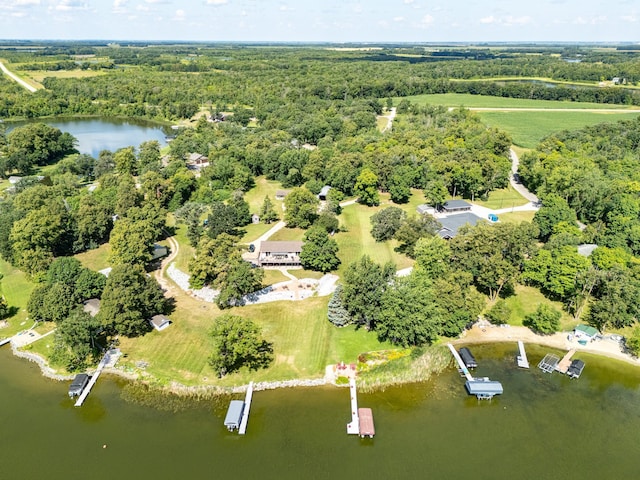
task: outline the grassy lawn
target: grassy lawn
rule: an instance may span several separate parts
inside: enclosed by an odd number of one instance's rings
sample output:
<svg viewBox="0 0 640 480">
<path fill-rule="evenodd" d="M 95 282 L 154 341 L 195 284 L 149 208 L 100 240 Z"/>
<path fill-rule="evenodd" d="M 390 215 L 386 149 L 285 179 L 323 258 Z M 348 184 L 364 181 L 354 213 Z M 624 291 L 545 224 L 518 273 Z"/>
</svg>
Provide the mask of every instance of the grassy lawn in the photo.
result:
<svg viewBox="0 0 640 480">
<path fill-rule="evenodd" d="M 378 131 L 382 132 L 388 126 L 389 120 L 387 117 L 382 116 L 378 116 L 376 117 L 377 127 Z"/>
<path fill-rule="evenodd" d="M 95 271 L 99 271 L 111 266 L 107 260 L 110 253 L 110 244 L 103 244 L 98 248 L 77 254 L 75 256 L 85 267 Z"/>
<path fill-rule="evenodd" d="M 263 176 L 255 178 L 255 187 L 244 194 L 244 199 L 248 202 L 252 213 L 258 213 L 260 210 L 263 204 L 265 196 L 268 196 L 274 205 L 274 209 L 278 215 L 282 216 L 282 201 L 275 199 L 276 190 L 284 188 L 282 186 L 278 181 L 268 180 Z"/>
<path fill-rule="evenodd" d="M 268 239 L 271 241 L 302 241 L 306 230 L 298 228 L 289 228 L 285 227 L 276 232 L 276 233 Z"/>
<path fill-rule="evenodd" d="M 272 285 L 280 282 L 289 281 L 290 279 L 283 274 L 280 270 L 268 269 L 264 269 L 265 275 L 263 281 L 263 285 Z"/>
<path fill-rule="evenodd" d="M 499 218 L 500 222 L 510 223 L 518 223 L 523 221 L 530 222 L 532 221 L 535 214 L 535 211 L 527 211 L 521 212 L 515 211 L 517 212 L 500 213 Z"/>
<path fill-rule="evenodd" d="M 241 228 L 246 232 L 241 238 L 240 243 L 250 243 L 252 242 L 261 236 L 274 226 L 274 223 L 268 224 L 261 223 L 257 224 L 251 224 Z"/>
<path fill-rule="evenodd" d="M 356 261 L 363 255 L 368 255 L 378 263 L 383 264 L 391 260 L 399 270 L 413 265 L 413 261 L 407 257 L 394 251 L 397 241 L 376 242 L 370 234 L 371 227 L 370 218 L 376 212 L 388 205 L 382 205 L 378 207 L 371 207 L 355 204 L 344 207 L 340 216 L 341 227 L 347 231 L 338 233 L 334 237 L 339 246 L 338 256 L 342 262 L 337 272 L 338 275 L 342 275 L 352 262 Z M 411 210 L 410 206 L 404 206 L 405 210 Z"/>
<path fill-rule="evenodd" d="M 394 104 L 398 104 L 402 99 L 406 99 L 414 103 L 421 105 L 431 104 L 453 107 L 463 106 L 467 108 L 534 108 L 557 109 L 618 109 L 622 110 L 635 108 L 624 105 L 616 105 L 580 102 L 522 99 L 479 95 L 448 93 L 446 94 L 429 94 L 394 98 Z"/>
<path fill-rule="evenodd" d="M 505 208 L 518 206 L 527 204 L 528 200 L 523 197 L 509 184 L 507 188 L 491 191 L 487 200 L 488 201 L 484 201 L 477 199 L 473 202 L 487 208 L 495 210 Z"/>
<path fill-rule="evenodd" d="M 15 315 L 7 319 L 9 323 L 7 327 L 0 329 L 0 338 L 7 338 L 26 328 L 31 327 L 33 322 L 29 321 L 26 309 L 27 303 L 34 286 L 27 278 L 25 274 L 12 266 L 4 260 L 0 259 L 0 272 L 4 276 L 0 283 L 0 294 L 4 296 L 9 306 L 13 307 L 17 310 Z"/>
<path fill-rule="evenodd" d="M 562 311 L 561 324 L 561 330 L 570 329 L 578 323 L 566 312 L 562 310 L 562 303 L 558 302 L 553 302 L 545 297 L 538 289 L 529 286 L 517 285 L 515 290 L 515 295 L 505 299 L 512 312 L 509 324 L 516 326 L 521 326 L 525 315 L 532 313 L 536 310 L 539 304 L 544 303 L 551 305 L 558 310 Z"/>
<path fill-rule="evenodd" d="M 181 224 L 176 230 L 175 238 L 179 244 L 179 251 L 174 261 L 178 269 L 186 273 L 188 272 L 188 264 L 189 260 L 193 257 L 195 249 L 190 245 L 186 235 L 186 226 Z"/>
<path fill-rule="evenodd" d="M 640 115 L 636 113 L 619 113 L 571 112 L 548 112 L 486 111 L 477 113 L 484 122 L 491 127 L 496 127 L 509 133 L 516 145 L 527 148 L 535 148 L 541 139 L 555 132 L 563 130 L 575 130 L 591 125 L 616 122 L 622 120 L 630 120 Z"/>
<path fill-rule="evenodd" d="M 320 272 L 313 271 L 304 269 L 292 269 L 287 271 L 294 276 L 299 279 L 308 278 L 315 279 L 319 279 L 325 275 Z"/>
<path fill-rule="evenodd" d="M 44 71 L 33 71 L 25 72 L 24 75 L 36 82 L 41 83 L 45 78 L 50 77 L 66 79 L 71 78 L 86 78 L 104 75 L 105 72 L 88 70 L 50 71 L 42 70 Z"/>
</svg>

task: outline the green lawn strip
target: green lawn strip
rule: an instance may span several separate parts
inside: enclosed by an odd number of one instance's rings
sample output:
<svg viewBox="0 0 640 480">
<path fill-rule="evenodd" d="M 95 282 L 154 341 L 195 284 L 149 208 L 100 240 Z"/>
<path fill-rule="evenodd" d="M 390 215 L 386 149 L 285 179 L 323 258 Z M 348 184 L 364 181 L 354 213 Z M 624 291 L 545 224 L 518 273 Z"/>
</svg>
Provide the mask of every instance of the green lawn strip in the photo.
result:
<svg viewBox="0 0 640 480">
<path fill-rule="evenodd" d="M 562 312 L 561 323 L 561 330 L 569 329 L 578 323 L 567 313 L 563 310 L 561 302 L 555 302 L 548 299 L 536 288 L 522 285 L 517 285 L 515 289 L 515 294 L 505 300 L 511 309 L 511 316 L 509 324 L 516 326 L 521 326 L 525 315 L 532 313 L 536 310 L 539 304 L 545 303 Z"/>
<path fill-rule="evenodd" d="M 610 123 L 622 120 L 632 120 L 640 114 L 636 113 L 614 113 L 604 112 L 600 113 L 590 112 L 550 112 L 538 111 L 534 112 L 500 111 L 476 112 L 487 126 L 498 128 L 505 131 L 511 135 L 514 144 L 527 148 L 535 148 L 541 139 L 555 132 L 566 130 L 577 130 L 589 125 L 594 125 L 602 123 Z"/>
<path fill-rule="evenodd" d="M 463 83 L 468 82 L 513 82 L 530 83 L 534 81 L 537 82 L 550 83 L 558 85 L 576 86 L 595 87 L 599 86 L 596 82 L 574 81 L 568 81 L 556 80 L 546 77 L 527 77 L 505 76 L 503 77 L 490 77 L 467 79 L 451 79 L 452 82 L 459 82 Z"/>
<path fill-rule="evenodd" d="M 499 216 L 499 221 L 507 223 L 509 222 L 514 223 L 518 223 L 523 221 L 530 222 L 532 221 L 535 214 L 535 211 L 516 211 L 514 212 L 501 213 Z"/>
<path fill-rule="evenodd" d="M 269 241 L 302 241 L 306 230 L 298 228 L 288 228 L 286 227 L 281 229 L 269 238 Z"/>
<path fill-rule="evenodd" d="M 253 213 L 259 213 L 264 201 L 265 196 L 268 196 L 274 206 L 274 209 L 278 215 L 282 216 L 282 201 L 274 199 L 276 191 L 283 188 L 279 181 L 268 180 L 263 176 L 255 178 L 255 187 L 245 193 L 244 198 L 250 206 L 250 211 Z"/>
<path fill-rule="evenodd" d="M 330 351 L 329 359 L 331 363 L 336 363 L 343 362 L 347 364 L 353 363 L 357 363 L 359 354 L 366 352 L 398 348 L 387 342 L 380 342 L 377 337 L 377 333 L 361 328 L 357 328 L 352 325 L 340 328 L 330 325 L 334 331 L 332 336 L 333 340 Z"/>
<path fill-rule="evenodd" d="M 8 319 L 8 326 L 4 328 L 0 329 L 0 339 L 12 336 L 20 331 L 32 326 L 33 322 L 28 320 L 28 314 L 26 308 L 31 292 L 35 285 L 29 281 L 24 273 L 12 266 L 4 260 L 0 259 L 0 272 L 4 276 L 0 283 L 0 294 L 4 296 L 9 306 L 17 309 L 16 314 Z"/>
<path fill-rule="evenodd" d="M 108 261 L 108 257 L 110 253 L 110 248 L 109 244 L 102 244 L 100 247 L 77 254 L 75 256 L 82 264 L 85 267 L 95 271 L 99 271 L 111 266 Z"/>
<path fill-rule="evenodd" d="M 265 276 L 263 280 L 263 285 L 272 285 L 280 282 L 289 281 L 290 279 L 283 274 L 280 270 L 265 269 Z"/>
<path fill-rule="evenodd" d="M 525 205 L 530 202 L 523 197 L 509 184 L 507 188 L 491 191 L 486 202 L 476 198 L 474 202 L 487 208 L 496 210 L 511 207 Z"/>
<path fill-rule="evenodd" d="M 179 225 L 176 230 L 175 239 L 179 244 L 179 251 L 174 261 L 176 267 L 184 273 L 188 273 L 188 263 L 194 254 L 195 250 L 189 243 L 186 233 L 186 225 Z"/>
<path fill-rule="evenodd" d="M 270 224 L 261 223 L 257 224 L 252 224 L 242 227 L 241 230 L 245 231 L 245 232 L 240 241 L 240 243 L 251 243 L 264 234 L 271 228 L 274 226 L 274 223 Z"/>
<path fill-rule="evenodd" d="M 383 131 L 387 128 L 389 122 L 389 118 L 384 116 L 377 116 L 376 119 L 377 127 L 378 131 L 382 132 Z"/>
<path fill-rule="evenodd" d="M 402 99 L 406 99 L 414 103 L 421 105 L 427 104 L 454 107 L 462 106 L 468 108 L 530 108 L 553 109 L 618 109 L 622 110 L 635 108 L 633 106 L 595 103 L 524 99 L 479 95 L 448 93 L 446 94 L 428 94 L 394 98 L 394 104 L 398 104 Z"/>
<path fill-rule="evenodd" d="M 299 279 L 309 278 L 314 279 L 320 279 L 325 275 L 321 272 L 319 272 L 303 269 L 291 269 L 287 271 L 294 276 Z"/>
</svg>

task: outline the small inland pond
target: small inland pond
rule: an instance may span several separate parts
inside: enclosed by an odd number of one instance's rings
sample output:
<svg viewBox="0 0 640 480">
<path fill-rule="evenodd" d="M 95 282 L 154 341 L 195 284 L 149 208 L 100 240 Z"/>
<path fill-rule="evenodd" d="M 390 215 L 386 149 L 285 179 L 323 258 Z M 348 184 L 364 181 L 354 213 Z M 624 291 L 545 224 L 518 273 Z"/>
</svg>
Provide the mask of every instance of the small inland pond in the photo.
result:
<svg viewBox="0 0 640 480">
<path fill-rule="evenodd" d="M 157 140 L 161 146 L 166 145 L 166 136 L 172 134 L 170 128 L 161 126 L 155 123 L 142 120 L 104 118 L 100 117 L 79 118 L 73 117 L 53 117 L 30 121 L 29 123 L 39 122 L 57 128 L 63 132 L 68 132 L 78 140 L 77 148 L 80 153 L 88 154 L 96 158 L 102 150 L 108 150 L 114 152 L 121 148 L 132 146 L 137 148 L 144 141 Z M 27 122 L 6 122 L 8 132 L 18 126 L 23 125 Z"/>
<path fill-rule="evenodd" d="M 350 418 L 348 389 L 335 387 L 288 389 L 255 392 L 246 436 L 230 433 L 222 426 L 227 402 L 196 402 L 177 414 L 125 402 L 121 396 L 125 381 L 103 375 L 82 407 L 76 409 L 67 396 L 68 383 L 43 379 L 35 365 L 13 357 L 8 347 L 0 349 L 0 372 L 1 478 L 6 479 L 168 479 L 172 478 L 355 479 L 431 478 L 436 479 L 603 479 L 638 478 L 637 452 L 640 433 L 640 368 L 604 358 L 577 354 L 587 365 L 579 381 L 557 374 L 543 374 L 535 365 L 550 349 L 526 345 L 532 369 L 519 371 L 515 365 L 517 344 L 471 346 L 479 365 L 477 375 L 502 381 L 505 393 L 489 402 L 466 396 L 463 380 L 452 366 L 428 383 L 395 387 L 373 394 L 359 394 L 360 406 L 373 408 L 377 437 L 363 440 L 345 433 Z"/>
</svg>

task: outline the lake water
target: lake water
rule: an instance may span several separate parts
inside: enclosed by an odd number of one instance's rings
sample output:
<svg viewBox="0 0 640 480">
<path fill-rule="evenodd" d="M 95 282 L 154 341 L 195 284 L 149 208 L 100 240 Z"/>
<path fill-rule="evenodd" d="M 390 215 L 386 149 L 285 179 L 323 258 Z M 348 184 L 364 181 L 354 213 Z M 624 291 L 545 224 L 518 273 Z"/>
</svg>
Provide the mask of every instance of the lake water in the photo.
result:
<svg viewBox="0 0 640 480">
<path fill-rule="evenodd" d="M 165 136 L 170 133 L 166 128 L 152 123 L 143 121 L 123 120 L 99 118 L 52 118 L 36 120 L 59 129 L 64 132 L 68 132 L 78 140 L 77 149 L 81 152 L 97 158 L 101 150 L 108 150 L 114 152 L 121 148 L 132 146 L 137 148 L 143 141 L 157 140 L 161 146 L 166 145 Z M 9 132 L 14 127 L 25 123 L 7 123 Z"/>
<path fill-rule="evenodd" d="M 556 374 L 544 374 L 536 368 L 520 371 L 514 366 L 515 344 L 471 348 L 480 365 L 478 374 L 502 381 L 505 393 L 488 403 L 465 395 L 463 380 L 453 368 L 428 383 L 395 388 L 374 394 L 359 394 L 359 405 L 373 408 L 377 436 L 371 440 L 346 435 L 346 424 L 350 420 L 348 388 L 288 389 L 255 393 L 246 437 L 227 432 L 222 424 L 226 408 L 200 404 L 180 413 L 167 413 L 123 402 L 120 395 L 123 381 L 102 376 L 83 407 L 75 409 L 66 394 L 68 384 L 43 379 L 34 365 L 12 357 L 7 346 L 0 350 L 0 479 L 182 479 L 205 478 L 282 479 L 582 479 L 626 479 L 639 478 L 637 456 L 640 433 L 640 370 L 625 364 L 581 355 L 588 365 L 579 381 Z M 527 346 L 532 366 L 549 350 Z"/>
</svg>

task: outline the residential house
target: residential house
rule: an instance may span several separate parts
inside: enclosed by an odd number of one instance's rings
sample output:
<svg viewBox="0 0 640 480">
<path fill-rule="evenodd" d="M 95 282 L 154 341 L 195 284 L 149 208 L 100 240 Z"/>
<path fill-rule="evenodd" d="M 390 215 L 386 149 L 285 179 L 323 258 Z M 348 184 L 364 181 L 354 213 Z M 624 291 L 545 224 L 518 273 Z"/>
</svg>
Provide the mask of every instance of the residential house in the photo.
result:
<svg viewBox="0 0 640 480">
<path fill-rule="evenodd" d="M 268 267 L 284 266 L 291 267 L 300 266 L 300 255 L 303 243 L 300 241 L 264 241 L 260 243 L 258 255 L 258 265 L 261 267 L 267 266 Z"/>
</svg>

